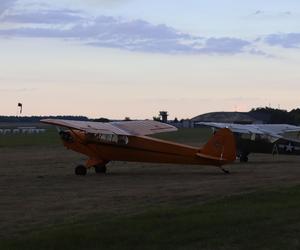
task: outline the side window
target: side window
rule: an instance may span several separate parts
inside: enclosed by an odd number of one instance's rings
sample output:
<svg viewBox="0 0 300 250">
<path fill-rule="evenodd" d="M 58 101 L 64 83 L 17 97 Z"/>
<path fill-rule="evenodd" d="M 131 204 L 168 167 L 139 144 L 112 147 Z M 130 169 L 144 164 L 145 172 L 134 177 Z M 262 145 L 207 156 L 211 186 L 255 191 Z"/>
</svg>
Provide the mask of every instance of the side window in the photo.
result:
<svg viewBox="0 0 300 250">
<path fill-rule="evenodd" d="M 106 135 L 105 134 L 101 134 L 99 139 L 102 141 L 105 141 L 106 139 Z"/>
<path fill-rule="evenodd" d="M 102 142 L 107 143 L 124 144 L 128 144 L 128 137 L 124 135 L 108 134 L 86 134 L 87 136 L 87 138 L 96 140 Z"/>
<path fill-rule="evenodd" d="M 249 134 L 241 134 L 241 138 L 244 139 L 250 140 L 251 139 L 251 135 Z"/>
<path fill-rule="evenodd" d="M 107 134 L 106 136 L 106 140 L 107 142 L 111 142 L 112 140 L 112 134 Z"/>
<path fill-rule="evenodd" d="M 118 143 L 118 135 L 114 134 L 112 136 L 112 140 L 110 140 L 114 143 Z"/>
<path fill-rule="evenodd" d="M 118 138 L 118 143 L 120 144 L 124 144 L 122 145 L 128 144 L 129 141 L 127 136 L 121 135 L 119 135 Z"/>
</svg>

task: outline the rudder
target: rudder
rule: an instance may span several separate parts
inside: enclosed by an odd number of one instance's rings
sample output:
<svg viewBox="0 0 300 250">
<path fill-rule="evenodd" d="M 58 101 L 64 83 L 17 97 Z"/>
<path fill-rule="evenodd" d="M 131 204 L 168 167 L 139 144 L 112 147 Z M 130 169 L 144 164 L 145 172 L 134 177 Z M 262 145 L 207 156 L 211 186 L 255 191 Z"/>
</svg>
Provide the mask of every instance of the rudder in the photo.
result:
<svg viewBox="0 0 300 250">
<path fill-rule="evenodd" d="M 219 130 L 218 130 L 210 140 L 205 144 L 201 150 L 200 149 L 201 154 L 206 155 L 220 159 L 224 163 L 228 163 L 234 161 L 236 158 L 236 148 L 235 139 L 233 133 L 227 128 L 223 128 Z"/>
</svg>

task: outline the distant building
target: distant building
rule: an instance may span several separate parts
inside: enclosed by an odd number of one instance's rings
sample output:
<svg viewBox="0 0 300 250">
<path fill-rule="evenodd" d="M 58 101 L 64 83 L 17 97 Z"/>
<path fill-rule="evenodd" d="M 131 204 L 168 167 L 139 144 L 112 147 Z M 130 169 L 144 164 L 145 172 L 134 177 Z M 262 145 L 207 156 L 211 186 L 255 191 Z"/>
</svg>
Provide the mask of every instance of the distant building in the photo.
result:
<svg viewBox="0 0 300 250">
<path fill-rule="evenodd" d="M 194 127 L 194 123 L 189 119 L 183 119 L 179 121 L 168 121 L 168 125 L 169 124 L 178 128 L 192 128 Z"/>
<path fill-rule="evenodd" d="M 42 128 L 30 127 L 19 127 L 17 128 L 0 128 L 0 135 L 17 134 L 37 134 L 46 132 L 46 129 Z"/>
</svg>

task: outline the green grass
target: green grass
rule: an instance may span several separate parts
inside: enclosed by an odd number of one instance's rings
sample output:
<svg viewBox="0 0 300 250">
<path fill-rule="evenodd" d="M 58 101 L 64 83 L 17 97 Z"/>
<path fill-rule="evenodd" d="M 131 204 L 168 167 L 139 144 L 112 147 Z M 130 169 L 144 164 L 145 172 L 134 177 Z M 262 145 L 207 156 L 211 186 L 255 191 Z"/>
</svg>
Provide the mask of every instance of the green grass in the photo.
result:
<svg viewBox="0 0 300 250">
<path fill-rule="evenodd" d="M 175 132 L 163 133 L 153 135 L 153 137 L 160 139 L 173 141 L 183 143 L 188 143 L 197 144 L 202 143 L 208 140 L 212 135 L 211 129 L 209 128 L 182 128 Z"/>
<path fill-rule="evenodd" d="M 184 207 L 162 208 L 142 213 L 138 215 L 124 216 L 114 216 L 95 215 L 72 222 L 41 230 L 37 230 L 18 239 L 8 239 L 0 241 L 0 249 L 21 249 L 25 250 L 30 249 L 75 249 L 197 249 L 250 249 L 300 249 L 300 186 L 295 187 L 265 192 L 259 192 L 231 197 L 201 205 L 190 207 Z"/>
<path fill-rule="evenodd" d="M 46 132 L 45 133 L 35 134 L 20 134 L 0 135 L 0 147 L 7 147 L 26 146 L 33 146 L 54 145 L 58 145 L 60 142 L 59 136 L 57 130 L 54 128 L 47 128 Z"/>
<path fill-rule="evenodd" d="M 34 146 L 55 145 L 59 145 L 60 141 L 57 130 L 52 127 L 46 129 L 46 133 L 36 134 L 27 134 L 5 135 L 0 135 L 0 147 L 6 147 L 27 146 Z M 173 141 L 183 143 L 194 143 L 198 144 L 207 140 L 211 135 L 210 130 L 205 128 L 198 128 L 196 129 L 180 129 L 176 132 L 164 133 L 154 135 L 155 139 L 156 138 Z"/>
</svg>

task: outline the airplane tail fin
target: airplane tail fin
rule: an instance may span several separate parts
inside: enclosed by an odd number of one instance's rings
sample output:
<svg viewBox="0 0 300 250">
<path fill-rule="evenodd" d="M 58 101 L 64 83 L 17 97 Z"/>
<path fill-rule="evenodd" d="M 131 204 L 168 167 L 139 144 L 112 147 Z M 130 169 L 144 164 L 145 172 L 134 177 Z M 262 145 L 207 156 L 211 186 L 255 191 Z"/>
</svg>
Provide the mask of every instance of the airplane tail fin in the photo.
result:
<svg viewBox="0 0 300 250">
<path fill-rule="evenodd" d="M 222 165 L 234 161 L 236 158 L 236 150 L 235 139 L 233 134 L 230 130 L 226 128 L 221 128 L 223 129 L 218 130 L 214 135 L 203 147 L 198 154 L 198 155 L 210 159 L 218 161 L 218 165 Z"/>
</svg>

